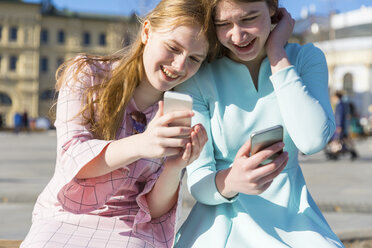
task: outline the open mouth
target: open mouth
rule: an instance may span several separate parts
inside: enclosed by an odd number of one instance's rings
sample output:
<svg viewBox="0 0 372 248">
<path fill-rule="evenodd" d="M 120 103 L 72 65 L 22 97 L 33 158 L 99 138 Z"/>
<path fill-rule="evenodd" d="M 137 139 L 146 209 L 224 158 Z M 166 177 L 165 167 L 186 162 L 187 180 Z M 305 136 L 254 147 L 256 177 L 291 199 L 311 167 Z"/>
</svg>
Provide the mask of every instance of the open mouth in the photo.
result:
<svg viewBox="0 0 372 248">
<path fill-rule="evenodd" d="M 168 70 L 163 66 L 160 66 L 162 71 L 165 75 L 167 77 L 171 79 L 176 79 L 180 76 L 176 74 L 175 74 Z"/>
<path fill-rule="evenodd" d="M 234 43 L 234 47 L 238 50 L 243 52 L 246 51 L 250 50 L 253 46 L 256 40 L 256 38 L 254 39 L 247 44 L 235 45 Z"/>
</svg>

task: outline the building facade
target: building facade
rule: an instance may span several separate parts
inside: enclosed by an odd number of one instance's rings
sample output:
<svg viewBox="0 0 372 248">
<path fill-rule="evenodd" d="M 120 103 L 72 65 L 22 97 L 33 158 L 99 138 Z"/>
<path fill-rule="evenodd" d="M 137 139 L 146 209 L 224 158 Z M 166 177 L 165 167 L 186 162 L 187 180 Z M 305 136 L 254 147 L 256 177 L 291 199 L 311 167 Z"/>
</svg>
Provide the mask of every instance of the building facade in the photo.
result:
<svg viewBox="0 0 372 248">
<path fill-rule="evenodd" d="M 58 66 L 66 60 L 75 56 L 80 53 L 86 53 L 98 55 L 106 55 L 114 52 L 129 44 L 138 29 L 138 22 L 135 17 L 109 16 L 86 14 L 73 12 L 66 10 L 61 11 L 57 10 L 47 0 L 41 4 L 25 3 L 21 1 L 9 0 L 0 0 L 0 111 L 7 126 L 13 126 L 13 116 L 17 113 L 27 112 L 30 118 L 47 117 L 52 104 L 54 95 L 55 73 Z"/>
<path fill-rule="evenodd" d="M 338 90 L 342 90 L 347 93 L 348 99 L 354 103 L 360 116 L 371 121 L 372 117 L 372 7 L 363 7 L 359 9 L 339 14 L 334 13 L 327 17 L 311 16 L 296 22 L 294 39 L 301 43 L 313 42 L 318 47 L 325 53 L 328 65 L 329 73 L 329 85 L 331 94 Z"/>
</svg>

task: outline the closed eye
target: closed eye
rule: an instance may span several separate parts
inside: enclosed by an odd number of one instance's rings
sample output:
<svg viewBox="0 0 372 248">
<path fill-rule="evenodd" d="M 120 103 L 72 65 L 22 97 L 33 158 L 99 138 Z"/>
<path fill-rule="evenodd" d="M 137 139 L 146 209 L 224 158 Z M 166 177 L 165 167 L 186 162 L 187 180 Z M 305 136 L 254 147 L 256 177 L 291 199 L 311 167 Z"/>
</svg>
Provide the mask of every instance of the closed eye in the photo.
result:
<svg viewBox="0 0 372 248">
<path fill-rule="evenodd" d="M 196 63 L 200 63 L 201 59 L 200 61 L 197 57 L 190 57 L 191 60 Z"/>
<path fill-rule="evenodd" d="M 257 16 L 252 16 L 254 17 L 248 17 L 241 20 L 243 21 L 251 21 L 257 18 Z"/>
<path fill-rule="evenodd" d="M 227 23 L 215 23 L 216 28 L 217 27 L 221 27 L 226 26 L 229 24 Z"/>
<path fill-rule="evenodd" d="M 168 45 L 168 49 L 173 52 L 178 53 L 181 51 L 177 48 L 173 46 Z"/>
</svg>

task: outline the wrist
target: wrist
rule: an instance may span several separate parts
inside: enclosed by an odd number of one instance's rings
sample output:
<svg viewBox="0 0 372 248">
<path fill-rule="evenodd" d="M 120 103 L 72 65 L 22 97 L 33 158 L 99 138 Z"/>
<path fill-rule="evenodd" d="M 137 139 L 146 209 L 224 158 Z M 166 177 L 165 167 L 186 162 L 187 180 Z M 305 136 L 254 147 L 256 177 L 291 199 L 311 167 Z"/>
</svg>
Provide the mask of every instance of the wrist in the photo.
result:
<svg viewBox="0 0 372 248">
<path fill-rule="evenodd" d="M 280 52 L 273 54 L 268 55 L 269 60 L 270 62 L 272 74 L 274 74 L 279 71 L 287 67 L 291 66 L 291 64 L 284 49 L 283 48 L 283 52 Z"/>
<path fill-rule="evenodd" d="M 182 172 L 183 167 L 181 168 L 177 166 L 174 165 L 170 160 L 166 159 L 166 161 L 164 163 L 163 173 L 165 173 L 169 174 L 173 176 L 180 176 Z"/>
<path fill-rule="evenodd" d="M 144 137 L 144 133 L 139 133 L 132 136 L 132 137 L 136 139 L 136 141 L 134 145 L 134 147 L 136 147 L 138 158 L 139 159 L 147 157 L 145 153 L 146 149 L 144 145 L 145 143 L 146 145 L 146 141 L 143 141 Z"/>
<path fill-rule="evenodd" d="M 271 64 L 276 63 L 284 58 L 287 58 L 287 55 L 285 50 L 284 47 L 282 48 L 271 48 L 273 49 L 267 48 L 267 56 Z"/>
<path fill-rule="evenodd" d="M 232 184 L 230 181 L 229 176 L 231 169 L 232 168 L 227 168 L 229 169 L 222 170 L 217 172 L 215 180 L 217 189 L 222 196 L 229 199 L 230 198 L 232 198 L 238 194 L 239 193 L 235 191 L 231 188 Z"/>
</svg>

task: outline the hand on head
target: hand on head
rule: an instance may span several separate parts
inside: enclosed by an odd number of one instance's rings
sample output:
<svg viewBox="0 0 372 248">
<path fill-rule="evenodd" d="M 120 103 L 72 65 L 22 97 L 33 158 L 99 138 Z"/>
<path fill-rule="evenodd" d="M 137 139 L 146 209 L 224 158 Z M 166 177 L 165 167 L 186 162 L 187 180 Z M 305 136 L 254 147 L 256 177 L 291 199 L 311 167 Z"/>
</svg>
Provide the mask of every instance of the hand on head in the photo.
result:
<svg viewBox="0 0 372 248">
<path fill-rule="evenodd" d="M 265 45 L 267 54 L 270 58 L 271 53 L 275 53 L 278 49 L 284 49 L 284 47 L 292 34 L 295 23 L 295 21 L 291 16 L 289 12 L 284 8 L 279 8 L 278 11 L 278 22 L 273 29 L 270 34 L 267 40 Z"/>
</svg>

